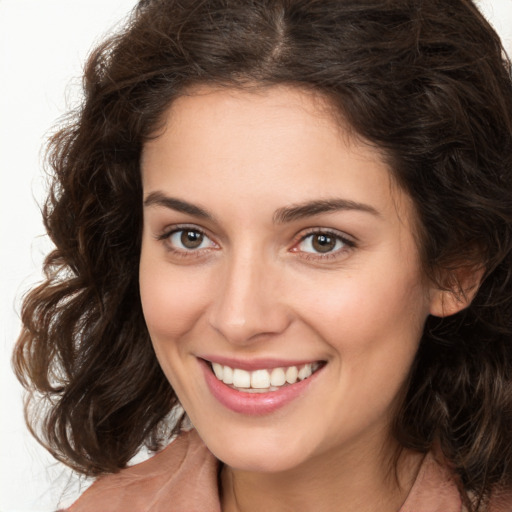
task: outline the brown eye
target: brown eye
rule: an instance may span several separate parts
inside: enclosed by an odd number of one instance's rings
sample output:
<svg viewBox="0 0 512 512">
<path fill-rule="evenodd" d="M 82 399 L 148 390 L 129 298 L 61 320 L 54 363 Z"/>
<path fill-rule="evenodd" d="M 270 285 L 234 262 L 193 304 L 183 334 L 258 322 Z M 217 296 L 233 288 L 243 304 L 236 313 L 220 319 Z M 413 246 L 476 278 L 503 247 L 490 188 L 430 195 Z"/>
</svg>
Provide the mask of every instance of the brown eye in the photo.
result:
<svg viewBox="0 0 512 512">
<path fill-rule="evenodd" d="M 164 237 L 168 240 L 168 244 L 177 251 L 186 252 L 212 248 L 216 247 L 214 242 L 204 233 L 198 229 L 190 228 L 181 228 Z"/>
<path fill-rule="evenodd" d="M 190 249 L 195 249 L 199 247 L 202 243 L 204 238 L 203 234 L 197 231 L 193 230 L 182 230 L 180 239 L 181 243 L 185 248 Z"/>
<path fill-rule="evenodd" d="M 330 252 L 335 248 L 337 240 L 334 237 L 327 234 L 320 233 L 312 235 L 312 246 L 317 252 L 322 253 Z"/>
<path fill-rule="evenodd" d="M 340 235 L 327 231 L 324 232 L 318 231 L 305 236 L 298 245 L 297 248 L 301 252 L 320 255 L 330 253 L 334 253 L 353 246 L 353 243 L 345 239 Z"/>
</svg>

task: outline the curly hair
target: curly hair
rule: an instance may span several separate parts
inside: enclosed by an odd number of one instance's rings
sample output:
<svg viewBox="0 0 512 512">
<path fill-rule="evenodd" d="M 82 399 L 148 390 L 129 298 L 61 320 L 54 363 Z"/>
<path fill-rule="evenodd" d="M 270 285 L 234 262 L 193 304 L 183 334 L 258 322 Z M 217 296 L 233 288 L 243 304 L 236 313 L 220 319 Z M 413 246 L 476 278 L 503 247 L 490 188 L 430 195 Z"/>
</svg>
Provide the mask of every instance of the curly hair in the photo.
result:
<svg viewBox="0 0 512 512">
<path fill-rule="evenodd" d="M 168 415 L 180 404 L 158 365 L 142 314 L 138 286 L 138 268 L 142 223 L 142 192 L 139 162 L 143 145 L 161 125 L 163 115 L 175 99 L 197 83 L 240 88 L 284 84 L 321 93 L 357 134 L 384 151 L 395 179 L 414 202 L 418 219 L 418 243 L 426 275 L 442 286 L 464 294 L 456 282 L 447 282 L 440 277 L 461 268 L 484 269 L 484 278 L 470 306 L 449 318 L 428 318 L 394 430 L 402 446 L 425 452 L 438 445 L 458 476 L 472 511 L 486 501 L 495 487 L 512 486 L 512 92 L 511 67 L 497 35 L 470 0 L 140 0 L 123 31 L 109 38 L 90 55 L 85 71 L 83 104 L 49 143 L 48 162 L 53 172 L 51 191 L 43 211 L 45 226 L 56 248 L 45 258 L 45 281 L 25 297 L 22 312 L 23 328 L 12 359 L 18 376 L 28 391 L 26 414 L 31 430 L 56 458 L 84 474 L 97 475 L 122 469 L 143 444 L 157 450 L 170 433 L 179 432 L 183 415 L 169 423 Z"/>
</svg>

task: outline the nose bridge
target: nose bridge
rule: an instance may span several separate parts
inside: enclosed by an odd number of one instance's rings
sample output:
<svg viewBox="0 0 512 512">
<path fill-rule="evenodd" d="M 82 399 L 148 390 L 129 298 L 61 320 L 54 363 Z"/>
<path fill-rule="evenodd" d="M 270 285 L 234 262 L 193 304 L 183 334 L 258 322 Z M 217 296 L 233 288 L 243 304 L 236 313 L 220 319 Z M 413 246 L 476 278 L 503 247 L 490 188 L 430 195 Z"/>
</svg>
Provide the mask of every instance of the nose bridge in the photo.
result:
<svg viewBox="0 0 512 512">
<path fill-rule="evenodd" d="M 231 343 L 247 343 L 255 339 L 260 335 L 277 334 L 285 329 L 289 320 L 285 304 L 278 295 L 279 273 L 274 262 L 270 261 L 262 252 L 248 246 L 243 249 L 234 251 L 226 259 L 222 274 L 219 277 L 219 288 L 215 296 L 211 311 L 210 320 L 211 325 Z"/>
</svg>

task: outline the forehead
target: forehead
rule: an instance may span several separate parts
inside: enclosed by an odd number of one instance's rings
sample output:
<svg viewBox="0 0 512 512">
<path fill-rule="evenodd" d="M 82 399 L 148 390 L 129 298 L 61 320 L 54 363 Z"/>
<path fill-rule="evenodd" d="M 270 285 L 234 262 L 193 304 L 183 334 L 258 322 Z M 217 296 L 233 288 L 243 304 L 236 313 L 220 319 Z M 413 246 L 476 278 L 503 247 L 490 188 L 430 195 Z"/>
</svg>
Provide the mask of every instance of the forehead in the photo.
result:
<svg viewBox="0 0 512 512">
<path fill-rule="evenodd" d="M 339 118 L 327 100 L 321 96 L 292 87 L 275 86 L 258 90 L 199 88 L 177 99 L 166 113 L 163 129 L 145 145 L 142 157 L 142 175 L 145 194 L 160 190 L 171 192 L 180 191 L 180 197 L 197 202 L 214 204 L 217 197 L 220 202 L 228 198 L 230 204 L 239 203 L 241 208 L 258 206 L 259 210 L 316 199 L 330 199 L 333 195 L 359 202 L 370 202 L 376 209 L 396 212 L 397 205 L 403 205 L 406 216 L 409 210 L 408 199 L 393 183 L 389 168 L 381 151 L 357 137 Z"/>
</svg>

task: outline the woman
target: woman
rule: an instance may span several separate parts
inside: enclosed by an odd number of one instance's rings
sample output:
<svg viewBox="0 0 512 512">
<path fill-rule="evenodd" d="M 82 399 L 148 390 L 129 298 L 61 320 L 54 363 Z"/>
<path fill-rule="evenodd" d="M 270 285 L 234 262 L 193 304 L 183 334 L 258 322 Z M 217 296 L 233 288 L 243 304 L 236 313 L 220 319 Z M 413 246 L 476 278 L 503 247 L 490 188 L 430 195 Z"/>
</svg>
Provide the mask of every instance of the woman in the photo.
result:
<svg viewBox="0 0 512 512">
<path fill-rule="evenodd" d="M 102 476 L 69 510 L 206 510 L 311 510 L 447 512 L 511 509 L 512 463 L 512 93 L 510 67 L 497 36 L 470 1 L 364 0 L 140 1 L 126 30 L 97 48 L 86 67 L 84 103 L 74 122 L 53 138 L 48 156 L 56 177 L 43 217 L 56 248 L 46 261 L 47 281 L 25 298 L 23 328 L 14 357 L 18 375 L 33 395 L 42 393 L 51 407 L 31 420 L 32 429 L 54 456 L 83 474 Z M 148 462 L 125 469 L 142 444 L 158 450 L 172 435 L 178 438 Z"/>
</svg>

